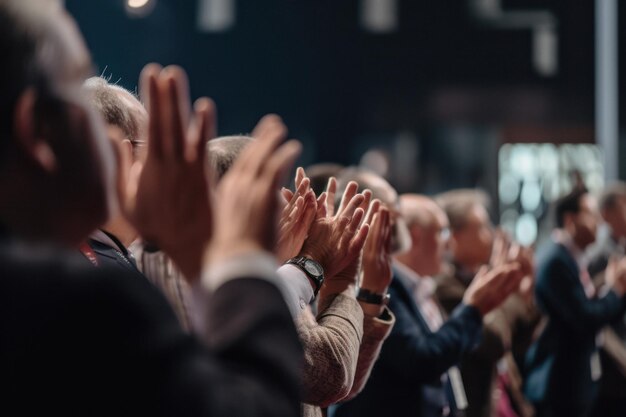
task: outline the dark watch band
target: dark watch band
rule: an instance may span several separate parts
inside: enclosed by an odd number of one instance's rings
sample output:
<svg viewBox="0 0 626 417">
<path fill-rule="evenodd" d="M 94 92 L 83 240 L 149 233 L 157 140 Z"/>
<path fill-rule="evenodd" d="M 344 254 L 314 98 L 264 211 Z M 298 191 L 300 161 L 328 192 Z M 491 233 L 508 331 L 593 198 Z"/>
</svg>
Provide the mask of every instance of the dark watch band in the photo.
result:
<svg viewBox="0 0 626 417">
<path fill-rule="evenodd" d="M 357 300 L 370 304 L 383 305 L 387 305 L 391 295 L 387 293 L 381 294 L 374 293 L 366 289 L 360 288 L 357 296 Z"/>
<path fill-rule="evenodd" d="M 289 259 L 285 264 L 291 264 L 296 266 L 300 269 L 312 280 L 315 285 L 314 296 L 316 296 L 321 288 L 324 281 L 324 273 L 323 269 L 321 265 L 315 261 L 305 257 L 300 256 Z"/>
</svg>

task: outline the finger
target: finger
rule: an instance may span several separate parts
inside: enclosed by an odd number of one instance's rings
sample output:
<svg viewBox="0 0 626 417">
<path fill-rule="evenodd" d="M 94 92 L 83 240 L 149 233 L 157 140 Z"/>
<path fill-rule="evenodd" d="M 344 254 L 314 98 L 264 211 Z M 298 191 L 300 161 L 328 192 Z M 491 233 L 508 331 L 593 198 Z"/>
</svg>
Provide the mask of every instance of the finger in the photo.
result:
<svg viewBox="0 0 626 417">
<path fill-rule="evenodd" d="M 353 234 L 357 231 L 362 220 L 364 216 L 364 212 L 361 208 L 357 208 L 354 213 L 347 227 L 348 233 Z"/>
<path fill-rule="evenodd" d="M 381 215 L 378 213 L 376 213 L 373 218 L 372 222 L 369 224 L 370 230 L 365 245 L 365 250 L 369 253 L 375 254 L 377 251 L 377 244 L 381 237 L 382 230 L 381 225 L 381 220 L 380 222 Z"/>
<path fill-rule="evenodd" d="M 366 213 L 368 212 L 370 204 L 372 197 L 372 193 L 369 189 L 365 189 L 361 194 L 365 197 L 364 200 L 359 207 Z M 364 216 L 362 221 L 365 220 L 365 216 Z"/>
<path fill-rule="evenodd" d="M 174 157 L 181 159 L 185 154 L 188 146 L 187 139 L 187 131 L 188 131 L 191 113 L 190 108 L 190 102 L 187 76 L 182 68 L 175 66 L 168 66 L 162 71 L 168 84 L 170 120 L 171 147 Z"/>
<path fill-rule="evenodd" d="M 294 195 L 294 193 L 290 190 L 284 187 L 281 190 L 281 194 L 286 203 L 289 203 L 292 199 Z"/>
<path fill-rule="evenodd" d="M 263 136 L 266 132 L 268 128 L 277 123 L 282 123 L 282 119 L 277 115 L 273 114 L 269 114 L 262 117 L 257 124 L 251 133 L 251 137 L 256 138 Z"/>
<path fill-rule="evenodd" d="M 296 192 L 297 195 L 304 196 L 309 190 L 310 183 L 310 179 L 308 178 L 302 178 L 299 183 L 299 185 Z"/>
<path fill-rule="evenodd" d="M 245 148 L 243 152 L 249 149 L 251 151 L 246 155 L 253 155 L 253 158 L 248 157 L 244 160 L 249 166 L 249 172 L 254 175 L 262 175 L 262 170 L 270 165 L 265 162 L 271 158 L 278 146 L 285 140 L 287 132 L 286 126 L 279 121 L 268 126 L 262 135 L 257 137 L 257 140 L 252 142 L 250 145 Z"/>
<path fill-rule="evenodd" d="M 261 164 L 263 177 L 270 181 L 272 189 L 277 188 L 279 182 L 284 180 L 287 172 L 293 165 L 296 159 L 300 155 L 302 148 L 301 143 L 295 140 L 290 140 L 281 146 L 271 155 L 266 164 Z"/>
<path fill-rule="evenodd" d="M 295 187 L 298 188 L 299 188 L 299 186 L 305 177 L 304 169 L 302 167 L 298 167 L 296 171 L 295 182 Z"/>
<path fill-rule="evenodd" d="M 350 255 L 348 256 L 353 256 L 358 255 L 361 251 L 367 239 L 368 234 L 370 229 L 369 225 L 365 224 L 358 231 L 355 236 L 350 243 L 348 251 Z"/>
<path fill-rule="evenodd" d="M 157 83 L 157 78 L 160 71 L 160 66 L 153 64 L 148 64 L 142 71 L 140 80 L 142 93 L 149 115 L 149 120 L 148 133 L 149 137 L 148 144 L 148 155 L 153 155 L 159 159 L 163 157 L 163 133 L 160 125 L 161 119 L 161 113 L 160 98 Z"/>
<path fill-rule="evenodd" d="M 215 120 L 215 106 L 212 100 L 204 97 L 197 100 L 194 104 L 194 122 L 195 128 L 193 129 L 192 140 L 189 145 L 189 151 L 186 156 L 188 161 L 195 162 L 200 166 L 204 167 L 208 159 L 207 150 L 207 142 L 212 138 L 211 133 L 214 128 Z"/>
<path fill-rule="evenodd" d="M 353 196 L 344 209 L 340 211 L 336 214 L 341 217 L 346 217 L 351 218 L 362 203 L 365 198 L 362 194 L 358 194 Z"/>
<path fill-rule="evenodd" d="M 381 206 L 381 201 L 378 199 L 374 199 L 370 205 L 364 223 L 369 224 L 371 225 L 373 220 L 374 215 L 380 210 Z"/>
<path fill-rule="evenodd" d="M 309 228 L 316 215 L 317 209 L 317 204 L 314 193 L 310 190 L 311 194 L 307 194 L 308 197 L 305 202 L 304 213 L 301 221 L 304 227 L 308 231 Z"/>
<path fill-rule="evenodd" d="M 389 242 L 390 232 L 390 212 L 386 209 L 384 209 L 379 212 L 380 219 L 379 217 L 380 227 L 379 225 L 380 230 L 377 245 L 377 249 L 380 253 L 380 251 L 385 251 Z"/>
<path fill-rule="evenodd" d="M 330 177 L 328 181 L 327 187 L 326 210 L 327 216 L 330 217 L 334 216 L 334 212 L 335 196 L 337 188 L 337 182 L 335 177 Z"/>
<path fill-rule="evenodd" d="M 342 197 L 341 202 L 337 211 L 337 215 L 341 215 L 351 201 L 353 197 L 357 194 L 358 188 L 358 184 L 354 181 L 350 181 L 347 186 Z"/>
<path fill-rule="evenodd" d="M 326 202 L 327 198 L 327 194 L 326 192 L 322 192 L 318 198 L 317 201 L 317 207 L 316 218 L 325 218 L 327 215 L 327 206 Z"/>
</svg>

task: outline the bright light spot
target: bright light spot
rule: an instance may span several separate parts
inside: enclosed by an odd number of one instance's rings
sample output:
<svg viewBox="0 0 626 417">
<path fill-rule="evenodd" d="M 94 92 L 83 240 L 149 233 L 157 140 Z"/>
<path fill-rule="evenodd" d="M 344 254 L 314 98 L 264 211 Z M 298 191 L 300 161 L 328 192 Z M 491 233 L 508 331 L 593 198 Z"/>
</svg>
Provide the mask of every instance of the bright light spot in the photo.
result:
<svg viewBox="0 0 626 417">
<path fill-rule="evenodd" d="M 514 176 L 509 174 L 504 174 L 501 178 L 499 184 L 499 192 L 500 200 L 505 204 L 510 204 L 514 203 L 517 199 L 519 192 L 519 183 L 518 179 Z"/>
<path fill-rule="evenodd" d="M 520 200 L 521 198 L 521 204 L 524 210 L 530 212 L 534 211 L 538 208 L 541 201 L 541 187 L 537 181 L 527 181 L 523 184 Z"/>
<path fill-rule="evenodd" d="M 519 243 L 523 245 L 530 245 L 534 243 L 537 238 L 537 222 L 534 216 L 530 214 L 526 213 L 519 217 L 516 225 L 515 232 L 516 238 Z"/>
<path fill-rule="evenodd" d="M 145 6 L 150 0 L 128 0 L 128 6 L 131 8 L 140 8 Z"/>
</svg>

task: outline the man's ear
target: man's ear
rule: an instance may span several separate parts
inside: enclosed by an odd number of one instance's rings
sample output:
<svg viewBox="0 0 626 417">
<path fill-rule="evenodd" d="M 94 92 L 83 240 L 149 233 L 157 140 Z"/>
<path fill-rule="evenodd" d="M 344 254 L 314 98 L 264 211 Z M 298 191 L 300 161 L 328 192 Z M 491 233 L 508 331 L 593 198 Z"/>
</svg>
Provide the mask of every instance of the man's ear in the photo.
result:
<svg viewBox="0 0 626 417">
<path fill-rule="evenodd" d="M 416 225 L 413 225 L 410 229 L 411 238 L 413 243 L 414 248 L 418 247 L 421 243 L 422 237 L 422 231 L 420 227 Z"/>
<path fill-rule="evenodd" d="M 15 145 L 25 158 L 34 163 L 43 170 L 47 172 L 53 172 L 56 168 L 56 157 L 52 149 L 44 137 L 38 132 L 35 108 L 37 97 L 37 92 L 31 87 L 22 92 L 15 105 L 13 126 Z"/>
</svg>

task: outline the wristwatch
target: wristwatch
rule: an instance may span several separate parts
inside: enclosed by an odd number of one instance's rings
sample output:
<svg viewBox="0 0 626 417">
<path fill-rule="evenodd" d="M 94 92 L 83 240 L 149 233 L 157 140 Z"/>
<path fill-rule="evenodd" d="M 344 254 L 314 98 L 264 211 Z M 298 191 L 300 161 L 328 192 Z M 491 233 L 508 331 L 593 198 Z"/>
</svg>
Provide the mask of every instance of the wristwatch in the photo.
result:
<svg viewBox="0 0 626 417">
<path fill-rule="evenodd" d="M 388 305 L 390 298 L 390 293 L 380 294 L 374 293 L 366 289 L 360 288 L 357 296 L 357 300 L 370 304 L 383 305 Z"/>
<path fill-rule="evenodd" d="M 314 294 L 316 297 L 324 281 L 324 271 L 322 266 L 317 262 L 311 259 L 302 256 L 298 256 L 290 259 L 285 263 L 294 265 L 298 267 L 314 282 L 316 287 L 314 291 Z"/>
</svg>

